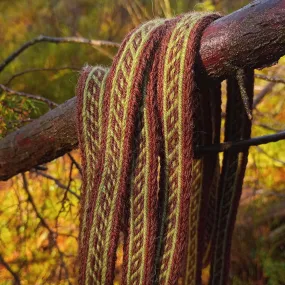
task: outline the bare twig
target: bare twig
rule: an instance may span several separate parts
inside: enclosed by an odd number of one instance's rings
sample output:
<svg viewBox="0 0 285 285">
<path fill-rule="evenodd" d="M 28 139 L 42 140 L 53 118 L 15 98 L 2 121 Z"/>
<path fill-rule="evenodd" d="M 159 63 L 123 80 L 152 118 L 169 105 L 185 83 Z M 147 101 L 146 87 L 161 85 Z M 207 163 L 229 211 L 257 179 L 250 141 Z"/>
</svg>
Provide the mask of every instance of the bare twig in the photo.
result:
<svg viewBox="0 0 285 285">
<path fill-rule="evenodd" d="M 256 78 L 268 81 L 270 82 L 279 83 L 285 84 L 285 80 L 279 77 L 272 77 L 260 74 L 255 74 L 255 78 Z"/>
<path fill-rule="evenodd" d="M 30 118 L 26 118 L 28 119 L 17 120 L 9 121 L 9 123 L 13 124 L 17 123 L 17 124 L 21 125 L 25 123 L 30 123 L 34 120 Z"/>
<path fill-rule="evenodd" d="M 113 54 L 103 48 L 98 46 L 94 46 L 93 48 L 100 52 L 100 53 L 104 55 L 110 59 L 113 60 L 114 56 Z"/>
<path fill-rule="evenodd" d="M 257 137 L 250 139 L 233 142 L 226 142 L 221 144 L 205 146 L 198 146 L 196 150 L 198 154 L 203 154 L 211 152 L 222 152 L 226 151 L 231 150 L 239 151 L 243 149 L 251 146 L 255 146 L 269 143 L 278 141 L 283 140 L 285 139 L 285 130 L 283 131 L 275 134 Z"/>
<path fill-rule="evenodd" d="M 75 159 L 72 155 L 73 154 L 69 153 L 67 154 L 70 159 L 74 164 L 78 170 L 81 176 L 82 176 L 82 169 L 80 165 Z"/>
<path fill-rule="evenodd" d="M 61 67 L 59 68 L 34 68 L 25 70 L 15 74 L 12 76 L 10 78 L 5 84 L 7 86 L 9 86 L 14 79 L 28 73 L 39 72 L 56 72 L 66 70 L 78 71 L 82 68 L 76 67 Z"/>
<path fill-rule="evenodd" d="M 65 192 L 64 191 L 63 199 L 62 197 L 60 204 L 61 202 L 61 207 L 55 219 L 56 223 L 56 228 L 58 228 L 58 221 L 61 214 L 62 213 L 66 211 L 66 202 L 69 201 L 67 194 L 69 189 L 70 189 L 71 184 L 73 179 L 72 176 L 73 167 L 74 163 L 72 162 L 71 162 L 69 174 L 69 178 L 67 188 Z M 69 210 L 71 209 L 71 205 L 69 202 Z"/>
<path fill-rule="evenodd" d="M 269 94 L 277 83 L 281 83 L 281 81 L 285 81 L 280 78 L 276 77 L 277 76 L 271 77 L 264 75 L 259 74 L 255 74 L 255 78 L 257 78 L 268 81 L 270 82 L 261 90 L 259 94 L 256 95 L 253 101 L 253 108 L 256 108 L 258 104 L 260 104 L 266 95 Z M 275 75 L 279 74 L 283 69 L 284 71 L 284 67 L 280 66 L 282 67 L 277 68 L 276 72 L 275 70 Z"/>
<path fill-rule="evenodd" d="M 28 197 L 28 200 L 32 206 L 33 209 L 36 214 L 37 217 L 40 221 L 42 226 L 48 230 L 50 237 L 51 240 L 52 238 L 52 245 L 50 246 L 55 246 L 57 250 L 60 257 L 61 265 L 65 272 L 66 278 L 68 282 L 68 284 L 71 284 L 70 280 L 69 282 L 69 277 L 68 270 L 64 261 L 64 254 L 60 249 L 57 243 L 56 238 L 58 234 L 50 228 L 50 227 L 38 210 L 33 198 L 33 197 L 30 192 L 29 188 L 28 181 L 25 174 L 24 173 L 20 174 L 22 175 L 24 189 Z"/>
<path fill-rule="evenodd" d="M 51 37 L 41 35 L 29 41 L 24 44 L 18 49 L 6 58 L 0 65 L 0 72 L 11 62 L 19 55 L 28 48 L 38 43 L 43 42 L 56 43 L 54 44 L 65 43 L 70 43 L 85 44 L 93 46 L 101 47 L 104 46 L 114 47 L 118 47 L 121 45 L 118 43 L 109 41 L 99 40 L 95 40 L 78 37 Z"/>
<path fill-rule="evenodd" d="M 261 128 L 276 132 L 280 132 L 283 130 L 281 129 L 276 129 L 275 127 L 269 126 L 265 124 L 259 123 L 255 123 L 255 125 L 261 127 Z"/>
<path fill-rule="evenodd" d="M 13 90 L 9 88 L 2 84 L 0 84 L 0 89 L 1 89 L 5 92 L 10 95 L 15 95 L 31 99 L 43 102 L 47 104 L 50 108 L 58 106 L 59 105 L 50 100 L 39 95 L 30 94 L 18 91 Z"/>
<path fill-rule="evenodd" d="M 24 173 L 20 174 L 22 175 L 24 189 L 28 197 L 28 200 L 32 206 L 33 209 L 36 214 L 37 217 L 40 221 L 43 227 L 45 227 L 49 232 L 53 232 L 53 231 L 42 216 L 38 210 L 33 198 L 32 194 L 30 192 L 27 179 L 25 174 Z"/>
<path fill-rule="evenodd" d="M 8 270 L 13 277 L 15 281 L 15 283 L 16 285 L 20 285 L 21 284 L 18 274 L 14 272 L 7 262 L 5 260 L 1 254 L 0 255 L 0 264 L 4 266 L 6 269 L 7 270 Z"/>
<path fill-rule="evenodd" d="M 254 98 L 253 103 L 253 109 L 256 108 L 259 103 L 261 103 L 264 98 L 267 94 L 271 92 L 276 83 L 272 82 L 268 83 Z"/>
<path fill-rule="evenodd" d="M 257 150 L 262 153 L 269 158 L 274 161 L 278 163 L 280 163 L 284 165 L 285 165 L 285 161 L 281 160 L 280 160 L 269 154 L 261 148 L 262 147 L 257 146 Z"/>
<path fill-rule="evenodd" d="M 73 195 L 78 199 L 80 199 L 80 196 L 72 190 L 62 183 L 61 184 L 60 180 L 48 174 L 38 170 L 33 170 L 31 171 L 36 173 L 36 174 L 46 178 L 55 182 L 56 185 L 60 188 L 67 191 L 71 194 Z"/>
</svg>

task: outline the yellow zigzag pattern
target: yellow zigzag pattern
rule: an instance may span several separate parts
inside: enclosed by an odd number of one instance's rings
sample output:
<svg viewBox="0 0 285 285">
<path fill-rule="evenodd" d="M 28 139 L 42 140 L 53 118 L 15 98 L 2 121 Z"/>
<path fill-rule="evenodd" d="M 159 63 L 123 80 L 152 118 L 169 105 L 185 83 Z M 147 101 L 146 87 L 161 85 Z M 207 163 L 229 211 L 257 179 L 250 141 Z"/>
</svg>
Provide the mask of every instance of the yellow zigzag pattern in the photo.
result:
<svg viewBox="0 0 285 285">
<path fill-rule="evenodd" d="M 166 172 L 165 177 L 169 177 L 166 183 L 165 196 L 167 216 L 164 241 L 164 250 L 161 259 L 161 265 L 159 279 L 160 284 L 169 284 L 170 273 L 171 273 L 173 255 L 175 251 L 176 239 L 178 228 L 178 224 L 181 186 L 182 178 L 182 171 L 181 167 L 182 161 L 182 138 L 183 134 L 182 125 L 182 98 L 184 66 L 187 44 L 192 27 L 196 24 L 200 17 L 199 14 L 192 15 L 191 14 L 183 17 L 177 24 L 172 33 L 166 53 L 163 80 L 163 115 L 163 123 L 165 138 Z M 178 92 L 174 93 L 173 86 L 178 86 Z M 171 61 L 171 54 L 175 55 Z M 177 140 L 174 139 L 176 136 Z"/>
<path fill-rule="evenodd" d="M 129 237 L 130 239 L 128 253 L 128 268 L 126 284 L 130 285 L 135 284 L 143 284 L 143 280 L 145 265 L 144 254 L 147 235 L 148 220 L 147 217 L 147 207 L 148 179 L 149 167 L 150 167 L 148 151 L 150 147 L 148 138 L 148 127 L 147 110 L 143 105 L 140 111 L 143 117 L 141 121 L 141 131 L 139 137 L 138 159 L 135 162 L 135 176 L 132 183 L 130 197 L 130 228 Z M 138 210 L 139 214 L 135 215 Z"/>
<path fill-rule="evenodd" d="M 97 271 L 101 278 L 100 284 L 105 284 L 108 262 L 107 256 L 109 248 L 111 233 L 113 226 L 113 219 L 119 184 L 119 180 L 122 170 L 122 155 L 124 146 L 123 144 L 125 136 L 130 92 L 134 78 L 134 74 L 137 67 L 136 60 L 141 53 L 143 47 L 147 40 L 150 33 L 157 27 L 165 21 L 163 20 L 155 20 L 145 24 L 132 34 L 128 42 L 118 63 L 114 78 L 110 96 L 110 112 L 108 122 L 108 128 L 105 160 L 103 173 L 99 190 L 99 196 L 95 207 L 93 227 L 91 231 L 90 242 L 94 242 L 95 237 L 99 250 L 94 252 L 92 257 L 95 261 L 95 271 Z M 88 254 L 88 273 L 92 272 L 91 266 L 91 255 Z M 126 82 L 126 88 L 124 93 L 120 92 L 120 86 Z M 92 275 L 94 284 L 99 284 L 93 273 Z M 119 160 L 115 159 L 119 156 Z M 98 226 L 95 228 L 95 223 Z M 104 243 L 104 248 L 101 247 Z M 126 65 L 128 62 L 128 68 Z M 135 42 L 136 48 L 134 46 Z"/>
<path fill-rule="evenodd" d="M 196 285 L 197 261 L 198 255 L 197 257 L 198 239 L 198 231 L 199 215 L 200 211 L 202 190 L 203 182 L 202 178 L 203 168 L 203 159 L 195 159 L 193 165 L 192 175 L 193 177 L 191 193 L 190 208 L 189 231 L 189 237 L 187 255 L 187 260 L 185 280 L 185 285 Z"/>
<path fill-rule="evenodd" d="M 83 101 L 83 108 L 82 113 L 84 114 L 83 119 L 83 130 L 84 136 L 83 136 L 85 148 L 86 163 L 87 163 L 86 169 L 94 169 L 96 164 L 96 154 L 98 154 L 99 150 L 101 129 L 100 129 L 102 118 L 102 107 L 103 97 L 102 90 L 104 90 L 105 83 L 106 79 L 107 69 L 98 66 L 93 68 L 88 77 L 85 84 L 84 94 Z M 86 191 L 86 196 L 83 207 L 82 230 L 80 240 L 81 244 L 85 235 L 86 229 L 86 220 L 87 210 L 89 206 L 90 194 L 94 184 L 94 171 L 88 171 L 86 179 L 87 183 L 85 191 Z M 89 86 L 93 80 L 94 85 L 93 90 L 90 91 Z M 104 77 L 102 81 L 103 75 Z"/>
</svg>

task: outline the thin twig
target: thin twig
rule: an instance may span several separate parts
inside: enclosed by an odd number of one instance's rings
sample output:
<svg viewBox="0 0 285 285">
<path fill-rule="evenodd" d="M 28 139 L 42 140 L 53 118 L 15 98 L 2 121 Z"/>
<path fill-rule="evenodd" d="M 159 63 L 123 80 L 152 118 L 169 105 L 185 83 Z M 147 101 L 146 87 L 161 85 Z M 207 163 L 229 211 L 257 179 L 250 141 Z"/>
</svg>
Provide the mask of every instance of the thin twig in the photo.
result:
<svg viewBox="0 0 285 285">
<path fill-rule="evenodd" d="M 11 124 L 16 124 L 14 123 L 20 124 L 29 123 L 33 122 L 33 119 L 29 118 L 25 119 L 19 120 L 13 120 L 8 122 Z"/>
<path fill-rule="evenodd" d="M 197 146 L 196 150 L 198 154 L 205 154 L 211 152 L 222 152 L 226 151 L 231 150 L 239 151 L 243 149 L 251 146 L 255 146 L 269 143 L 278 141 L 283 140 L 285 139 L 285 130 L 275 134 L 257 137 L 245 140 L 238 141 L 234 142 L 226 142 L 221 144 L 204 146 Z"/>
<path fill-rule="evenodd" d="M 23 92 L 13 90 L 9 88 L 2 84 L 0 84 L 0 89 L 1 89 L 6 92 L 6 93 L 11 95 L 15 95 L 27 98 L 39 101 L 46 103 L 50 108 L 58 106 L 59 105 L 50 100 L 39 95 L 30 94 Z"/>
<path fill-rule="evenodd" d="M 48 174 L 38 170 L 31 170 L 31 171 L 36 173 L 36 174 L 46 178 L 55 182 L 56 185 L 60 188 L 69 192 L 69 193 L 73 195 L 78 199 L 80 199 L 80 196 L 72 190 L 62 183 L 61 184 L 60 180 Z"/>
<path fill-rule="evenodd" d="M 281 129 L 277 129 L 271 126 L 269 126 L 265 124 L 259 123 L 255 123 L 255 125 L 261 127 L 261 128 L 276 132 L 280 132 L 283 130 Z"/>
<path fill-rule="evenodd" d="M 100 53 L 104 55 L 110 59 L 113 60 L 114 56 L 114 55 L 103 48 L 98 46 L 93 46 L 93 48 L 100 52 Z"/>
<path fill-rule="evenodd" d="M 15 283 L 16 285 L 20 285 L 21 284 L 18 274 L 14 272 L 7 262 L 5 260 L 1 254 L 0 255 L 0 264 L 4 266 L 6 269 L 6 270 L 10 272 L 10 273 L 13 277 L 15 281 Z"/>
<path fill-rule="evenodd" d="M 260 74 L 255 74 L 255 78 L 256 78 L 268 81 L 270 82 L 279 83 L 285 84 L 285 80 L 279 77 L 272 77 Z"/>
<path fill-rule="evenodd" d="M 11 62 L 20 54 L 28 48 L 38 43 L 42 42 L 57 43 L 55 44 L 62 43 L 70 43 L 87 44 L 93 46 L 97 46 L 102 47 L 100 46 L 119 47 L 120 45 L 121 44 L 115 42 L 100 40 L 94 40 L 78 37 L 51 37 L 41 35 L 29 41 L 24 44 L 18 49 L 7 57 L 0 65 L 0 72 Z"/>
<path fill-rule="evenodd" d="M 252 108 L 253 106 L 253 109 L 257 107 L 258 104 L 260 104 L 266 95 L 271 92 L 276 83 L 272 82 L 268 83 L 254 98 Z"/>
<path fill-rule="evenodd" d="M 48 231 L 53 233 L 53 231 L 42 216 L 38 210 L 33 198 L 32 194 L 30 192 L 27 179 L 25 174 L 23 172 L 22 175 L 24 189 L 28 197 L 28 200 L 32 206 L 33 209 L 36 214 L 37 217 L 40 221 L 43 227 L 45 227 Z"/>
<path fill-rule="evenodd" d="M 257 150 L 262 153 L 269 158 L 274 161 L 278 163 L 280 163 L 284 165 L 285 165 L 285 161 L 280 160 L 276 158 L 269 154 L 261 148 L 262 147 L 257 146 Z"/>
<path fill-rule="evenodd" d="M 62 213 L 66 210 L 66 206 L 65 202 L 69 200 L 68 199 L 67 194 L 70 187 L 73 179 L 72 176 L 73 167 L 74 163 L 72 162 L 71 162 L 69 174 L 69 178 L 67 188 L 65 192 L 64 191 L 63 199 L 62 197 L 60 204 L 61 202 L 61 207 L 55 219 L 56 223 L 56 228 L 58 228 L 58 220 L 61 214 Z M 69 209 L 71 209 L 71 205 L 69 203 Z"/>
<path fill-rule="evenodd" d="M 64 254 L 60 249 L 57 243 L 56 238 L 58 234 L 54 231 L 53 231 L 45 220 L 42 216 L 38 210 L 33 198 L 33 197 L 30 192 L 27 178 L 26 177 L 25 173 L 20 174 L 22 175 L 24 189 L 28 197 L 28 200 L 32 206 L 33 209 L 36 214 L 37 217 L 40 221 L 42 226 L 47 229 L 50 235 L 50 236 L 53 240 L 54 241 L 53 246 L 55 246 L 57 250 L 60 257 L 61 265 L 63 268 L 65 272 L 66 277 L 69 285 L 70 284 L 72 283 L 69 281 L 69 277 L 68 270 L 64 261 Z"/>
<path fill-rule="evenodd" d="M 9 80 L 4 84 L 7 86 L 9 86 L 14 79 L 28 73 L 39 72 L 56 72 L 66 70 L 78 71 L 82 68 L 76 67 L 60 67 L 58 68 L 34 68 L 25 70 L 15 74 L 9 78 Z"/>
<path fill-rule="evenodd" d="M 260 104 L 266 95 L 271 92 L 274 87 L 277 83 L 284 83 L 281 81 L 285 81 L 278 77 L 274 76 L 275 77 L 270 77 L 265 75 L 259 74 L 254 74 L 255 78 L 258 78 L 264 80 L 269 81 L 269 82 L 255 97 L 253 101 L 253 108 L 256 108 L 258 104 Z M 282 66 L 278 66 L 275 72 L 275 76 L 284 70 L 284 67 Z"/>
<path fill-rule="evenodd" d="M 69 153 L 67 154 L 70 159 L 74 164 L 78 170 L 81 176 L 82 176 L 82 169 L 80 165 L 75 159 L 72 155 L 73 154 Z"/>
</svg>

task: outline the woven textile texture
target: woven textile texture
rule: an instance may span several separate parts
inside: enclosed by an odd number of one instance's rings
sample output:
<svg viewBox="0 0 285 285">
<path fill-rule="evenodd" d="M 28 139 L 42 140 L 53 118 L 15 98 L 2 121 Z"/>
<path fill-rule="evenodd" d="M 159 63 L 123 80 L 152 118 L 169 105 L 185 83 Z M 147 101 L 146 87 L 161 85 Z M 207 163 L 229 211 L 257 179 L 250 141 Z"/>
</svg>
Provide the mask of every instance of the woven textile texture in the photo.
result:
<svg viewBox="0 0 285 285">
<path fill-rule="evenodd" d="M 171 19 L 156 19 L 141 25 L 126 36 L 110 68 L 86 66 L 80 76 L 77 89 L 78 111 L 78 132 L 83 168 L 83 186 L 81 198 L 80 228 L 78 261 L 79 285 L 114 284 L 116 254 L 120 233 L 124 236 L 124 252 L 121 284 L 130 285 L 173 284 L 201 285 L 202 268 L 211 265 L 210 285 L 226 285 L 228 281 L 230 257 L 231 238 L 238 206 L 247 159 L 248 149 L 242 152 L 226 151 L 221 166 L 217 153 L 195 154 L 195 146 L 220 143 L 221 117 L 221 82 L 211 80 L 203 73 L 199 56 L 200 41 L 205 28 L 220 16 L 213 13 L 187 13 Z M 253 71 L 237 70 L 237 74 L 228 79 L 225 131 L 225 140 L 229 141 L 249 138 L 251 126 L 249 117 L 253 93 Z"/>
</svg>

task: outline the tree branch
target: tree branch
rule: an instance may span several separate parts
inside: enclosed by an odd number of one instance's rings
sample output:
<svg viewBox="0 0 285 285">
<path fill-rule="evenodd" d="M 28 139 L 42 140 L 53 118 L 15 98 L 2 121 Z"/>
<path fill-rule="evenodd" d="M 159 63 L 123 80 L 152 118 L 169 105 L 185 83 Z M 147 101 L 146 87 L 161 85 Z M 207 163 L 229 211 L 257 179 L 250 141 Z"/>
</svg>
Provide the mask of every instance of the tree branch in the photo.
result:
<svg viewBox="0 0 285 285">
<path fill-rule="evenodd" d="M 78 170 L 81 176 L 82 176 L 82 169 L 80 165 L 76 160 L 71 154 L 72 153 L 69 153 L 67 154 L 69 158 L 72 162 L 73 164 L 74 162 L 74 164 Z"/>
<path fill-rule="evenodd" d="M 281 56 L 285 54 L 285 0 L 262 0 L 255 1 L 242 9 L 215 21 L 206 29 L 202 37 L 200 52 L 202 66 L 209 77 L 215 80 L 220 80 L 235 72 L 237 68 L 258 68 L 271 65 L 277 61 Z M 72 98 L 65 103 L 52 110 L 38 119 L 5 137 L 0 143 L 0 180 L 5 180 L 21 172 L 26 171 L 36 166 L 52 160 L 76 148 L 78 143 L 76 131 L 76 98 Z M 206 150 L 212 146 L 205 147 L 204 151 L 223 151 L 220 149 L 229 148 L 229 144 L 233 144 L 232 148 L 245 147 L 245 144 L 256 145 L 248 141 L 244 143 L 240 142 L 227 144 L 220 146 L 215 146 L 213 150 Z M 283 139 L 280 133 L 278 139 Z M 264 141 L 264 137 L 260 142 Z"/>
<path fill-rule="evenodd" d="M 34 168 L 38 165 L 43 164 L 57 157 L 61 156 L 77 147 L 78 141 L 76 131 L 76 96 L 56 108 L 18 130 L 8 135 L 0 141 L 0 180 L 5 180 L 18 173 Z"/>
<path fill-rule="evenodd" d="M 56 43 L 54 44 L 64 43 L 68 43 L 85 44 L 97 47 L 107 46 L 112 47 L 119 47 L 120 45 L 119 43 L 111 42 L 112 41 L 96 40 L 88 39 L 80 37 L 66 37 L 62 38 L 58 37 L 51 37 L 41 35 L 29 41 L 24 44 L 18 49 L 6 58 L 0 65 L 0 72 L 10 63 L 18 56 L 28 48 L 38 43 L 43 42 Z"/>
<path fill-rule="evenodd" d="M 285 54 L 285 0 L 256 0 L 245 7 L 215 21 L 203 33 L 200 51 L 202 61 L 206 71 L 209 76 L 216 78 L 224 79 L 228 75 L 233 73 L 239 68 L 263 68 L 277 63 L 280 57 Z"/>
</svg>

